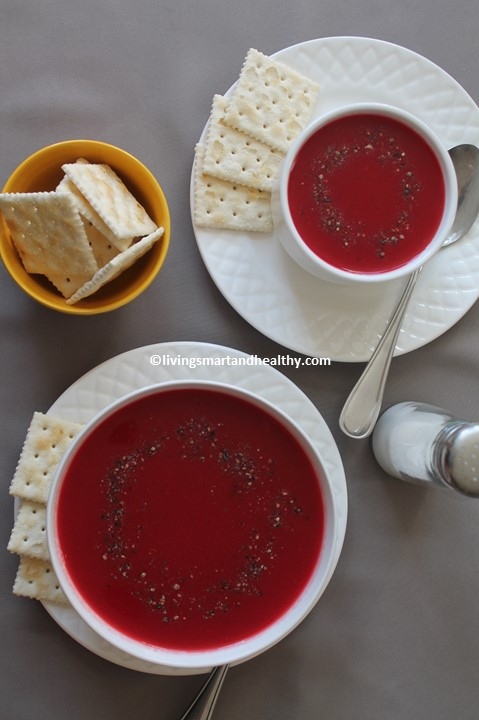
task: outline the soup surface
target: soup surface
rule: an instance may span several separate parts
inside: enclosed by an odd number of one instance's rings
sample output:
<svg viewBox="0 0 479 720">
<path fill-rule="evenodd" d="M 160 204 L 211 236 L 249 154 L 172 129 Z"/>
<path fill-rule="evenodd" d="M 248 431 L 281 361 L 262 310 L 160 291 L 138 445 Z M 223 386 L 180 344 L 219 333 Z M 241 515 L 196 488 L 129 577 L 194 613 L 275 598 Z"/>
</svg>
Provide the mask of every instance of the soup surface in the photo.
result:
<svg viewBox="0 0 479 720">
<path fill-rule="evenodd" d="M 347 271 L 366 273 L 385 272 L 400 267 L 419 254 L 431 241 L 440 223 L 445 203 L 444 181 L 438 160 L 428 145 L 415 131 L 396 119 L 374 114 L 355 114 L 334 120 L 321 128 L 309 138 L 299 152 L 291 171 L 288 189 L 288 197 L 292 219 L 301 238 L 313 252 L 329 264 Z"/>
<path fill-rule="evenodd" d="M 246 401 L 215 390 L 175 388 L 143 399 L 117 411 L 88 436 L 70 462 L 58 500 L 58 527 L 60 544 L 71 578 L 90 606 L 112 625 L 133 638 L 154 645 L 177 650 L 206 650 L 239 641 L 265 628 L 293 604 L 310 579 L 320 554 L 324 528 L 324 506 L 319 484 L 309 459 L 297 442 L 280 423 Z"/>
</svg>

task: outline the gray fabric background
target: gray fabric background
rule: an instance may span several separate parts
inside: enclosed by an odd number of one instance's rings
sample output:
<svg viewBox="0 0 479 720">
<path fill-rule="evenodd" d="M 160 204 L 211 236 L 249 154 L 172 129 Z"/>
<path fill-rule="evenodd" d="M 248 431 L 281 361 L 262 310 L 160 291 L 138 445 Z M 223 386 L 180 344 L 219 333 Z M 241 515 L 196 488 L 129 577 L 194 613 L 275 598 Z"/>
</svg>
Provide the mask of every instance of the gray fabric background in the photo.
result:
<svg viewBox="0 0 479 720">
<path fill-rule="evenodd" d="M 2 0 L 0 16 L 0 185 L 23 158 L 43 145 L 74 137 L 93 137 L 118 145 L 142 159 L 162 182 L 172 214 L 172 244 L 163 272 L 143 296 L 127 307 L 105 316 L 74 318 L 44 309 L 24 295 L 0 266 L 1 437 L 0 470 L 1 621 L 0 720 L 177 720 L 201 683 L 200 676 L 178 678 L 147 675 L 113 665 L 81 647 L 56 625 L 39 603 L 11 596 L 17 560 L 6 551 L 14 512 L 8 487 L 33 410 L 46 410 L 75 379 L 108 358 L 135 347 L 168 340 L 193 340 L 217 343 L 266 357 L 285 351 L 248 325 L 219 293 L 200 259 L 189 213 L 189 183 L 194 146 L 206 122 L 213 94 L 226 91 L 237 77 L 243 59 L 250 46 L 267 53 L 316 37 L 355 35 L 380 38 L 408 47 L 437 63 L 460 82 L 477 102 L 479 98 L 478 11 L 476 0 L 457 0 L 453 7 L 444 0 L 295 0 L 245 0 L 238 2 L 167 0 L 42 0 Z M 215 714 L 218 720 L 270 719 L 279 720 L 476 720 L 479 712 L 479 574 L 478 570 L 479 504 L 439 491 L 430 492 L 389 479 L 374 462 L 368 441 L 356 442 L 341 435 L 337 422 L 342 405 L 362 366 L 336 362 L 331 368 L 282 369 L 315 403 L 335 434 L 347 474 L 350 509 L 347 536 L 337 571 L 318 607 L 294 633 L 270 651 L 229 671 Z M 394 360 L 384 404 L 410 399 L 433 402 L 469 419 L 479 415 L 477 380 L 479 356 L 479 313 L 476 305 L 453 329 L 424 348 Z"/>
</svg>

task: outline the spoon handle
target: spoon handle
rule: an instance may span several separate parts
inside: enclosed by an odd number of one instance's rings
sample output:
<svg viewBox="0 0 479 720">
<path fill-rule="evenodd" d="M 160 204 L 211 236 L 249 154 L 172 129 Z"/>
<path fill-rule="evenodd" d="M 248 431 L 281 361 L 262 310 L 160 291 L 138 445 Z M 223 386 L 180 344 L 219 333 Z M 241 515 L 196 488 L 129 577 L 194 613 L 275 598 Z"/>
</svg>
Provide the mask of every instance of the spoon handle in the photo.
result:
<svg viewBox="0 0 479 720">
<path fill-rule="evenodd" d="M 209 720 L 212 716 L 215 705 L 229 665 L 224 665 L 213 669 L 204 684 L 183 716 L 180 720 Z"/>
<path fill-rule="evenodd" d="M 339 419 L 340 427 L 345 434 L 353 438 L 361 439 L 370 435 L 374 427 L 380 411 L 387 377 L 394 350 L 408 303 L 422 268 L 413 272 L 410 276 L 401 298 L 387 327 L 364 370 L 345 403 Z"/>
</svg>

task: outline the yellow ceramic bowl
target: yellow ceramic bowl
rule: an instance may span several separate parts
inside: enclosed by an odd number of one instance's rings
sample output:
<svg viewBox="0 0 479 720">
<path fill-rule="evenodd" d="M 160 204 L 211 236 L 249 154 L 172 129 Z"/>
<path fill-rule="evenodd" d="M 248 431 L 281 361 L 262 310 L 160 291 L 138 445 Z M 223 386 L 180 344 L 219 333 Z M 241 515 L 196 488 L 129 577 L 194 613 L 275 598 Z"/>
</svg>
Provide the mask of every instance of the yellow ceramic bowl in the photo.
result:
<svg viewBox="0 0 479 720">
<path fill-rule="evenodd" d="M 170 219 L 168 206 L 162 188 L 149 170 L 137 159 L 125 151 L 103 142 L 91 140 L 70 140 L 44 147 L 25 159 L 10 176 L 3 189 L 5 193 L 45 191 L 54 190 L 63 176 L 62 165 L 84 157 L 90 162 L 108 164 L 120 177 L 133 195 L 144 207 L 155 223 L 164 228 L 164 235 L 151 250 L 117 278 L 104 286 L 96 293 L 70 306 L 56 289 L 43 276 L 27 274 L 12 242 L 7 228 L 2 218 L 0 224 L 0 254 L 11 276 L 26 293 L 42 304 L 55 310 L 77 315 L 88 315 L 102 313 L 121 307 L 135 298 L 150 285 L 163 265 L 168 250 L 170 238 Z"/>
</svg>

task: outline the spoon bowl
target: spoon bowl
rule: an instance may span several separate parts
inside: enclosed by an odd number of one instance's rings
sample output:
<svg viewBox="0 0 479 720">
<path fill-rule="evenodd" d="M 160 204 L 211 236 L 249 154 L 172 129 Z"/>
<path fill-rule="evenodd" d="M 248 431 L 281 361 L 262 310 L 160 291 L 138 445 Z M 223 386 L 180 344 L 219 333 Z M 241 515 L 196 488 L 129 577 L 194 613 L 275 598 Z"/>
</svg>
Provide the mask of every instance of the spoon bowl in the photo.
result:
<svg viewBox="0 0 479 720">
<path fill-rule="evenodd" d="M 452 148 L 449 153 L 456 171 L 458 186 L 458 200 L 456 216 L 450 232 L 444 242 L 443 247 L 450 245 L 463 237 L 471 227 L 479 213 L 479 148 L 469 144 L 462 144 Z"/>
<path fill-rule="evenodd" d="M 385 331 L 359 379 L 347 399 L 340 416 L 339 424 L 342 431 L 351 438 L 361 439 L 369 436 L 373 430 L 381 408 L 386 380 L 396 344 L 407 306 L 423 266 L 411 273 L 402 295 Z M 447 247 L 463 237 L 468 232 L 479 213 L 479 148 L 470 144 L 462 144 L 452 148 L 449 153 L 455 169 L 458 187 L 458 197 L 456 215 L 451 229 L 443 243 L 441 249 Z"/>
</svg>

